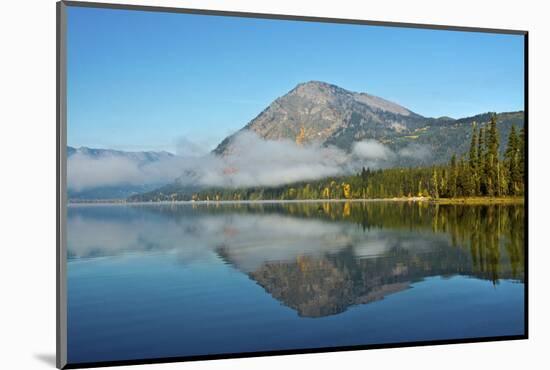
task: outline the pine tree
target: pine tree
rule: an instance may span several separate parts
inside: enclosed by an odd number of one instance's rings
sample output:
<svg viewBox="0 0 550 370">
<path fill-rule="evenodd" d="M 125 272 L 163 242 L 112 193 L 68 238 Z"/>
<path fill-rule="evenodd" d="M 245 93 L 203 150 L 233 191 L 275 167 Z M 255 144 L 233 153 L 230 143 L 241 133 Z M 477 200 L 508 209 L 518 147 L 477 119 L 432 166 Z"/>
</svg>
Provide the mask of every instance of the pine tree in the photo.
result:
<svg viewBox="0 0 550 370">
<path fill-rule="evenodd" d="M 447 177 L 448 179 L 448 172 L 445 167 L 443 167 L 441 176 L 440 177 L 439 191 L 440 197 L 448 197 L 449 195 Z"/>
<path fill-rule="evenodd" d="M 485 136 L 486 138 L 485 128 L 480 127 L 479 131 L 478 142 L 477 159 L 478 157 L 477 164 L 477 173 L 479 180 L 479 195 L 487 195 L 487 182 L 486 159 L 486 149 L 485 140 L 486 142 Z"/>
<path fill-rule="evenodd" d="M 472 196 L 476 195 L 475 186 L 475 176 L 474 172 L 467 161 L 463 160 L 462 163 L 462 167 L 460 176 L 462 177 L 461 183 L 462 189 L 462 196 Z"/>
<path fill-rule="evenodd" d="M 508 139 L 505 155 L 505 167 L 507 171 L 508 179 L 508 194 L 515 195 L 521 194 L 522 190 L 521 191 L 522 176 L 520 162 L 520 138 L 516 133 L 515 125 L 512 125 Z"/>
<path fill-rule="evenodd" d="M 432 172 L 431 185 L 431 196 L 436 199 L 439 199 L 439 186 L 438 179 L 437 170 L 434 168 Z"/>
<path fill-rule="evenodd" d="M 477 133 L 476 124 L 474 121 L 472 131 L 472 137 L 470 145 L 469 156 L 469 165 L 472 170 L 475 170 L 477 166 L 477 162 L 478 158 L 477 154 L 478 146 L 478 138 Z"/>
<path fill-rule="evenodd" d="M 510 189 L 510 174 L 508 169 L 504 163 L 501 163 L 499 167 L 499 195 L 502 196 L 506 196 L 510 194 L 511 194 Z"/>
<path fill-rule="evenodd" d="M 499 141 L 496 116 L 492 115 L 490 124 L 485 141 L 486 143 L 486 160 L 485 167 L 486 165 L 487 188 L 487 195 L 492 196 L 499 195 L 499 175 L 500 177 L 499 168 L 499 159 L 498 157 Z"/>
<path fill-rule="evenodd" d="M 518 142 L 518 150 L 519 158 L 518 163 L 520 175 L 522 180 L 521 183 L 521 192 L 525 191 L 524 190 L 524 185 L 526 182 L 526 164 L 525 160 L 527 153 L 526 154 L 525 139 L 526 141 L 525 132 L 525 127 L 522 127 L 519 137 Z"/>
<path fill-rule="evenodd" d="M 456 156 L 453 154 L 451 158 L 450 166 L 448 183 L 449 189 L 448 195 L 451 199 L 452 198 L 457 196 L 457 185 L 458 171 L 456 159 Z"/>
<path fill-rule="evenodd" d="M 479 147 L 478 132 L 476 127 L 476 123 L 474 122 L 472 130 L 472 136 L 469 153 L 469 163 L 470 185 L 470 195 L 474 195 L 478 194 L 479 190 L 479 157 L 478 153 Z"/>
</svg>

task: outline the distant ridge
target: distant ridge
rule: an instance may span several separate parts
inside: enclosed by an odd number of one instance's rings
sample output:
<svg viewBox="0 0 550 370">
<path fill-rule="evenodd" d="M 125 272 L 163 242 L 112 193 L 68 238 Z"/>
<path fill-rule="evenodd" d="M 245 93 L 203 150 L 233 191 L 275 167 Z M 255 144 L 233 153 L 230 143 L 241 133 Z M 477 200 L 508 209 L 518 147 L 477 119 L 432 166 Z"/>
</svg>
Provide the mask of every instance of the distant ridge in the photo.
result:
<svg viewBox="0 0 550 370">
<path fill-rule="evenodd" d="M 92 159 L 119 158 L 123 158 L 136 163 L 138 167 L 165 159 L 174 157 L 174 154 L 164 151 L 124 151 L 108 149 L 101 149 L 85 147 L 76 148 L 71 146 L 67 146 L 67 160 L 76 155 L 81 155 Z M 132 195 L 145 192 L 150 191 L 162 185 L 158 184 L 136 185 L 127 185 L 105 186 L 89 188 L 77 191 L 68 188 L 69 201 L 112 200 L 124 199 Z"/>
<path fill-rule="evenodd" d="M 91 148 L 83 146 L 76 148 L 68 145 L 67 150 L 67 156 L 69 157 L 76 154 L 86 155 L 92 158 L 98 158 L 112 156 L 123 157 L 140 162 L 148 162 L 175 156 L 171 153 L 166 151 L 125 151 L 109 149 L 103 149 Z"/>
</svg>

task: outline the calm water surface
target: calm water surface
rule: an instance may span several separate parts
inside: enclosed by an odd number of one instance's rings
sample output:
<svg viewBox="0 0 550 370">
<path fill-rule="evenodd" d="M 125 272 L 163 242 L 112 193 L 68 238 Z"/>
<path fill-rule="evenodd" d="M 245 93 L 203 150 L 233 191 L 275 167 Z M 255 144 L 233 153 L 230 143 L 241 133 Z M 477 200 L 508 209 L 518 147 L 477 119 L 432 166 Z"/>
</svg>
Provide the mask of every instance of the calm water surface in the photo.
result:
<svg viewBox="0 0 550 370">
<path fill-rule="evenodd" d="M 323 347 L 524 334 L 524 206 L 443 206 L 387 202 L 383 203 L 319 203 L 191 205 L 88 205 L 68 206 L 68 358 L 70 363 Z"/>
</svg>

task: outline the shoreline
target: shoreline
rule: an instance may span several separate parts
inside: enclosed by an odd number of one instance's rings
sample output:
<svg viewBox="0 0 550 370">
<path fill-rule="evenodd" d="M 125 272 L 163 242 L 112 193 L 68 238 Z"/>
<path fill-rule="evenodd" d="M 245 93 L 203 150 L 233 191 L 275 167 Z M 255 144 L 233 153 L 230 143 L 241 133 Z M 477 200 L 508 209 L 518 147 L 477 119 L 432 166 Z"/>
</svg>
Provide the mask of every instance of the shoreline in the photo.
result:
<svg viewBox="0 0 550 370">
<path fill-rule="evenodd" d="M 144 202 L 110 201 L 68 202 L 66 206 L 115 205 L 136 205 L 140 206 L 145 205 L 211 205 L 234 204 L 282 204 L 305 203 L 358 203 L 381 202 L 402 202 L 425 203 L 447 205 L 480 205 L 503 204 L 525 204 L 525 197 L 477 197 L 455 198 L 443 198 L 435 199 L 428 197 L 395 197 L 393 198 L 347 199 L 317 199 L 295 200 L 226 200 L 216 201 L 210 200 L 188 201 L 166 201 Z"/>
<path fill-rule="evenodd" d="M 525 197 L 462 197 L 460 198 L 448 198 L 432 199 L 431 202 L 435 204 L 463 204 L 467 205 L 484 204 L 525 204 Z"/>
</svg>

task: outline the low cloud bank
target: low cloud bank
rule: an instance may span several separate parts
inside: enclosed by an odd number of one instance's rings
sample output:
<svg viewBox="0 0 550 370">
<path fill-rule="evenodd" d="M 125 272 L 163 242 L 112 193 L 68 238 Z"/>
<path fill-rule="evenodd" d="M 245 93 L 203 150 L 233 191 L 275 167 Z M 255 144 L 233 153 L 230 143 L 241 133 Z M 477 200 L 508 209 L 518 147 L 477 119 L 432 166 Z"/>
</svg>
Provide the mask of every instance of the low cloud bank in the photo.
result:
<svg viewBox="0 0 550 370">
<path fill-rule="evenodd" d="M 309 181 L 331 176 L 353 173 L 362 167 L 379 168 L 388 167 L 403 159 L 424 160 L 430 156 L 430 148 L 417 144 L 409 145 L 396 152 L 385 145 L 374 140 L 366 140 L 355 143 L 350 153 L 332 146 L 326 147 L 319 144 L 297 145 L 292 140 L 268 141 L 249 131 L 244 131 L 234 137 L 229 155 L 219 156 L 209 153 L 205 154 L 201 153 L 201 147 L 187 140 L 182 140 L 178 155 L 161 157 L 153 161 L 140 161 L 133 158 L 118 155 L 92 156 L 78 152 L 68 158 L 68 188 L 77 191 L 98 187 L 109 186 L 167 184 L 176 180 L 183 185 L 189 185 L 211 187 L 232 187 L 275 186 L 300 181 Z"/>
<path fill-rule="evenodd" d="M 117 155 L 109 155 L 96 157 L 80 153 L 76 153 L 68 158 L 67 163 L 67 181 L 69 190 L 80 191 L 100 187 L 132 185 L 145 185 L 164 184 L 172 182 L 178 175 L 178 171 L 192 162 L 186 157 L 173 157 L 161 158 L 152 162 L 143 162 L 138 160 Z"/>
<path fill-rule="evenodd" d="M 366 140 L 355 143 L 351 152 L 360 158 L 366 159 L 372 161 L 393 161 L 396 155 L 390 148 L 379 142 L 375 140 Z"/>
</svg>

